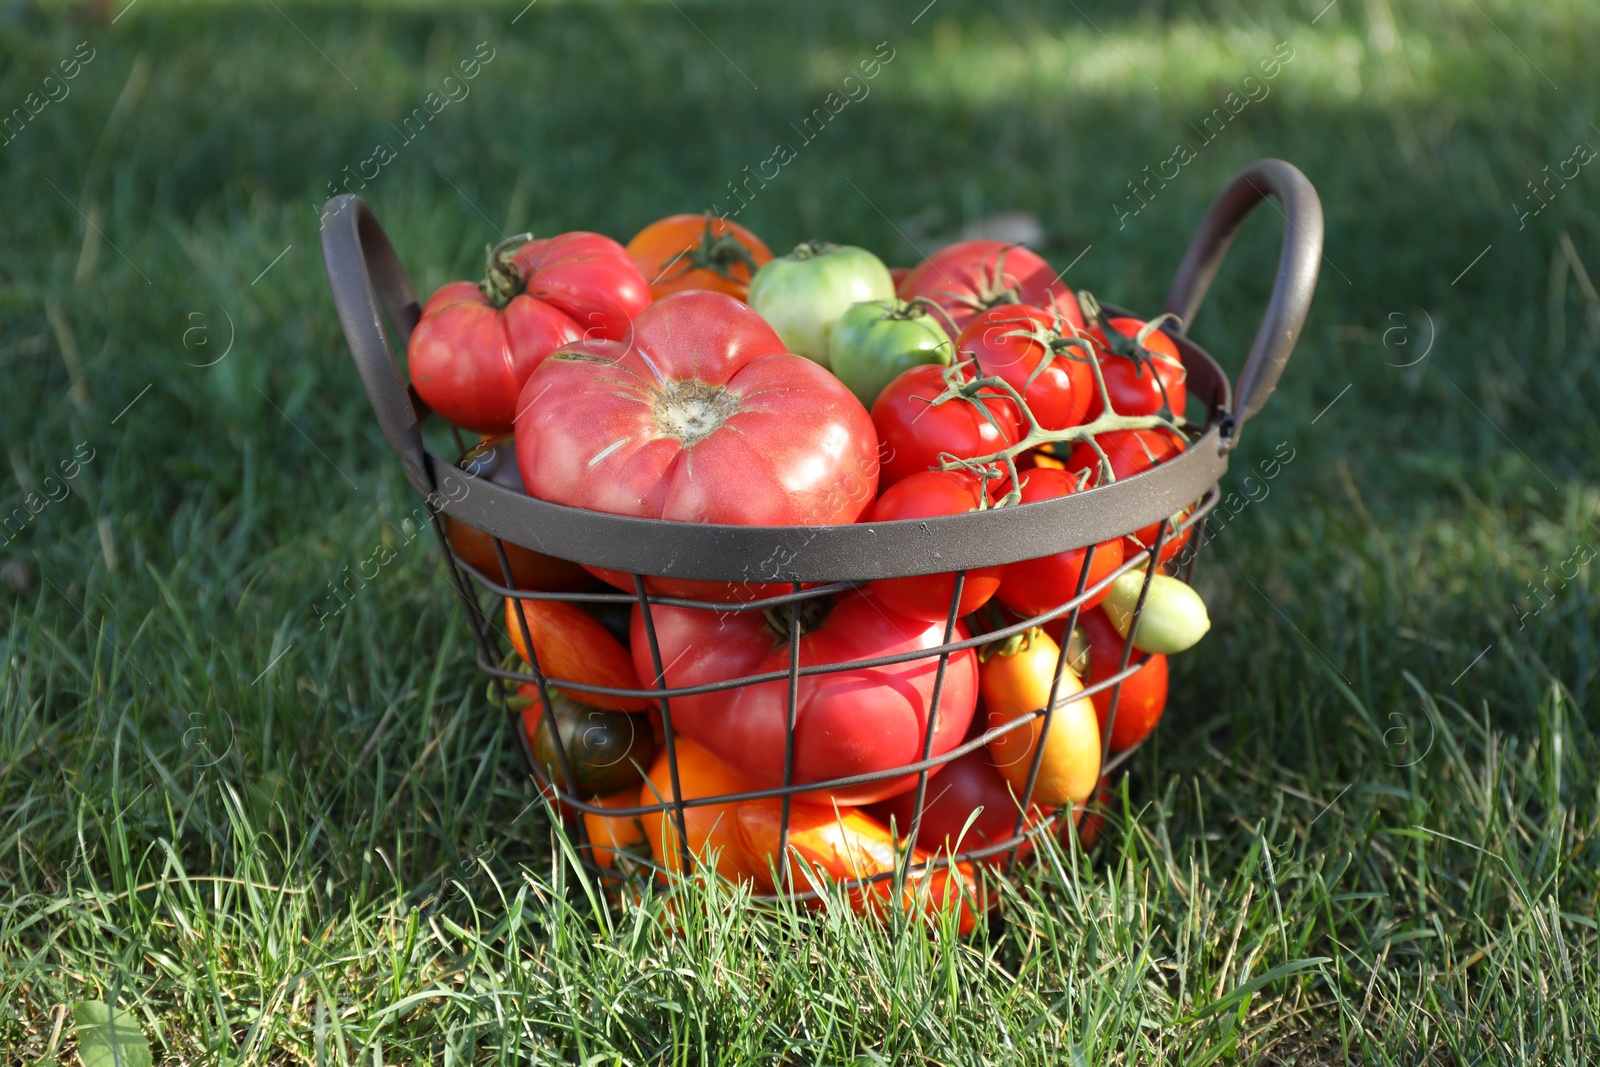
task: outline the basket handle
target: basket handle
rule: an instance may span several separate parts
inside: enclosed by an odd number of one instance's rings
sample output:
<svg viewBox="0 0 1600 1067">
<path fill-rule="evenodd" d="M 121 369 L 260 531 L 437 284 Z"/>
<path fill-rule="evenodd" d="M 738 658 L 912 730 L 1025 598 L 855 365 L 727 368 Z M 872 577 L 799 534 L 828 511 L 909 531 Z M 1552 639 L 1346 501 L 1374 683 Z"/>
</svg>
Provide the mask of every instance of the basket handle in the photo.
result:
<svg viewBox="0 0 1600 1067">
<path fill-rule="evenodd" d="M 424 496 L 434 490 L 424 457 L 419 405 L 401 377 L 381 312 L 385 312 L 406 341 L 420 319 L 420 307 L 393 247 L 366 201 L 349 193 L 330 199 L 323 210 L 320 227 L 324 262 L 339 319 L 372 408 L 388 442 L 401 459 L 409 482 Z"/>
<path fill-rule="evenodd" d="M 1318 194 L 1301 170 L 1282 160 L 1269 158 L 1256 161 L 1240 172 L 1214 201 L 1179 266 L 1166 299 L 1165 311 L 1178 317 L 1186 333 L 1242 222 L 1269 195 L 1277 198 L 1286 225 L 1272 294 L 1237 384 L 1229 447 L 1236 442 L 1239 428 L 1263 406 L 1272 393 L 1304 325 L 1318 278 L 1325 224 Z"/>
</svg>

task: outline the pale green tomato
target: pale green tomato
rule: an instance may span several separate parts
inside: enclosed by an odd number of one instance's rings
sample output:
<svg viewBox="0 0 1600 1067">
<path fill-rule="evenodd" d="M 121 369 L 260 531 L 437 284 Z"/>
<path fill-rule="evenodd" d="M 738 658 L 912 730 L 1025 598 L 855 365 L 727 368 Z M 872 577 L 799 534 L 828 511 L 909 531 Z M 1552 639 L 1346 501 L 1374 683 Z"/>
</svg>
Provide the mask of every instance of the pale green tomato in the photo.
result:
<svg viewBox="0 0 1600 1067">
<path fill-rule="evenodd" d="M 1145 653 L 1168 655 L 1183 652 L 1195 645 L 1211 627 L 1204 601 L 1191 587 L 1177 579 L 1163 574 L 1155 574 L 1130 643 Z M 1102 606 L 1118 632 L 1126 640 L 1145 575 L 1142 571 L 1135 570 L 1123 574 L 1114 581 Z"/>
<path fill-rule="evenodd" d="M 870 409 L 879 394 L 901 372 L 914 366 L 932 363 L 947 366 L 952 362 L 953 344 L 938 321 L 919 306 L 895 300 L 876 300 L 853 305 L 835 322 L 829 340 L 829 365 L 837 377 Z"/>
<path fill-rule="evenodd" d="M 876 256 L 861 248 L 821 243 L 802 243 L 787 255 L 775 258 L 761 267 L 750 282 L 748 302 L 774 328 L 790 352 L 804 356 L 826 367 L 829 363 L 829 336 L 836 321 L 853 305 L 865 301 L 895 299 L 895 286 L 887 268 Z"/>
</svg>

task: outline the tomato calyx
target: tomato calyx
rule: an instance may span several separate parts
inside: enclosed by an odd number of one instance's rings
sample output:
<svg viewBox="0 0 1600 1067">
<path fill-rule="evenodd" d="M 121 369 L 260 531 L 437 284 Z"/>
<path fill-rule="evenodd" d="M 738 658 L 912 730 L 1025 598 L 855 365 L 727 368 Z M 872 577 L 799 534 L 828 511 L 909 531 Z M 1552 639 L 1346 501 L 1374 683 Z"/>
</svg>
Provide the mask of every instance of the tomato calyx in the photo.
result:
<svg viewBox="0 0 1600 1067">
<path fill-rule="evenodd" d="M 1001 377 L 984 372 L 976 357 L 955 363 L 942 374 L 946 388 L 929 402 L 934 406 L 957 400 L 977 404 L 991 424 L 994 420 L 979 396 L 987 388 L 1012 399 L 1026 424 L 1026 432 L 1007 448 L 989 455 L 966 458 L 940 455 L 941 470 L 966 469 L 979 476 L 985 468 L 1003 468 L 1010 481 L 1010 492 L 993 506 L 1011 506 L 1021 502 L 1021 484 L 1015 458 L 1033 448 L 1054 450 L 1052 446 L 1086 443 L 1098 458 L 1098 484 L 1108 484 L 1117 480 L 1110 459 L 1095 437 L 1110 431 L 1165 428 L 1182 437 L 1184 420 L 1164 403 L 1160 411 L 1143 415 L 1119 415 L 1112 404 L 1104 373 L 1094 351 L 1094 342 L 1063 316 L 1059 307 L 1051 307 L 1051 324 L 1018 320 L 1019 328 L 1004 336 L 1030 339 L 1044 348 L 1044 356 L 1023 385 L 1027 389 L 1056 357 L 1085 361 L 1093 373 L 1102 413 L 1086 423 L 1057 430 L 1045 430 L 1024 399 L 1023 392 Z M 1170 315 L 1155 319 L 1128 341 L 1151 359 L 1156 357 L 1144 350 L 1142 341 Z M 1086 316 L 1101 316 L 1101 308 L 1091 293 L 1078 294 Z M 1082 349 L 1083 355 L 1072 353 L 1073 348 Z"/>
<path fill-rule="evenodd" d="M 527 280 L 514 261 L 516 251 L 535 237 L 532 233 L 523 233 L 509 237 L 494 245 L 486 245 L 486 268 L 485 277 L 479 284 L 479 288 L 494 308 L 503 308 L 515 297 L 525 291 Z"/>
<path fill-rule="evenodd" d="M 986 644 L 979 649 L 978 658 L 980 663 L 986 663 L 995 656 L 1009 658 L 1031 649 L 1034 643 L 1043 636 L 1043 628 L 1035 626 L 1017 634 Z M 991 611 L 991 618 L 998 620 L 998 614 Z"/>
<path fill-rule="evenodd" d="M 1146 347 L 1146 341 L 1168 321 L 1181 327 L 1181 319 L 1170 313 L 1164 313 L 1146 322 L 1132 335 L 1126 334 L 1114 326 L 1093 294 L 1084 289 L 1076 295 L 1087 326 L 1098 328 L 1104 341 L 1103 350 L 1111 356 L 1127 360 L 1133 365 L 1135 377 L 1142 378 L 1147 371 L 1151 374 L 1162 399 L 1161 413 L 1181 422 L 1181 413 L 1174 414 L 1166 385 L 1155 369 L 1155 361 L 1171 362 L 1167 358 L 1159 356 Z"/>
<path fill-rule="evenodd" d="M 993 266 L 980 270 L 972 294 L 947 290 L 938 290 L 936 294 L 948 297 L 959 306 L 981 312 L 997 306 L 1024 302 L 1018 285 L 1007 283 L 1004 265 L 1006 254 L 1018 245 L 1009 245 L 997 252 Z"/>
<path fill-rule="evenodd" d="M 697 379 L 674 379 L 664 383 L 655 391 L 652 412 L 655 425 L 660 436 L 678 440 L 686 447 L 692 446 L 715 432 L 740 409 L 740 398 L 729 389 Z"/>
<path fill-rule="evenodd" d="M 805 241 L 796 245 L 789 255 L 796 260 L 806 260 L 823 256 L 838 251 L 842 246 L 836 243 L 821 241 Z"/>
<path fill-rule="evenodd" d="M 775 635 L 780 646 L 787 644 L 792 636 L 797 635 L 802 637 L 820 627 L 834 608 L 833 597 L 815 597 L 804 600 L 790 602 L 765 609 L 763 613 L 768 629 Z"/>
<path fill-rule="evenodd" d="M 759 267 L 752 253 L 731 229 L 719 234 L 714 233 L 712 212 L 706 212 L 705 227 L 699 244 L 660 263 L 658 276 L 650 280 L 652 285 L 666 283 L 697 270 L 708 270 L 727 281 L 743 281 L 754 275 Z M 732 273 L 735 266 L 744 266 L 746 273 L 745 279 L 738 278 Z"/>
</svg>

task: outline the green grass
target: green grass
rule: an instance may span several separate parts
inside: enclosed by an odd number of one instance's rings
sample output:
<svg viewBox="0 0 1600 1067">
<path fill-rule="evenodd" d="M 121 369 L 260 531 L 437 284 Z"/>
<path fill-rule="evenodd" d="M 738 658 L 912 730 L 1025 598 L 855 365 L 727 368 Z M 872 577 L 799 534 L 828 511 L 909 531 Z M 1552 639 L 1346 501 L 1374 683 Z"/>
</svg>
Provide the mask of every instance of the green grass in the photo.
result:
<svg viewBox="0 0 1600 1067">
<path fill-rule="evenodd" d="M 133 1013 L 162 1063 L 1315 1063 L 1580 1064 L 1600 1060 L 1600 797 L 1595 576 L 1583 550 L 1599 543 L 1600 171 L 1587 166 L 1520 230 L 1513 205 L 1581 140 L 1600 146 L 1593 4 L 1469 0 L 1266 2 L 1021 4 L 888 4 L 558 3 L 480 7 L 140 2 L 117 20 L 58 4 L 0 6 L 0 108 L 17 107 L 82 40 L 96 51 L 60 99 L 1 150 L 0 357 L 6 515 L 83 447 L 72 487 L 0 544 L 0 1060 L 28 1065 L 76 1058 L 70 1004 L 100 998 Z M 774 910 L 706 889 L 672 930 L 649 905 L 606 913 L 581 891 L 470 663 L 469 632 L 427 535 L 403 545 L 393 525 L 416 505 L 362 398 L 322 279 L 315 220 L 329 182 L 364 158 L 482 40 L 496 58 L 366 189 L 421 290 L 471 271 L 495 230 L 595 228 L 624 238 L 649 219 L 719 198 L 882 40 L 896 49 L 864 100 L 849 107 L 740 216 L 776 246 L 828 235 L 910 262 L 914 243 L 1000 209 L 1036 212 L 1070 281 L 1126 306 L 1153 310 L 1204 206 L 1239 165 L 1265 154 L 1294 160 L 1320 188 L 1328 218 L 1326 262 L 1312 319 L 1275 398 L 1244 433 L 1227 489 L 1285 442 L 1295 457 L 1221 533 L 1198 575 L 1216 624 L 1201 650 L 1176 660 L 1170 713 L 1124 783 L 1112 831 L 1089 857 L 1053 855 L 1025 875 L 996 928 L 973 938 Z M 1227 367 L 1238 368 L 1269 286 L 1280 228 L 1270 210 L 1247 227 L 1193 332 Z M 1282 40 L 1294 60 L 1122 229 L 1115 205 Z M 342 572 L 390 541 L 397 556 L 325 630 L 311 611 Z"/>
</svg>

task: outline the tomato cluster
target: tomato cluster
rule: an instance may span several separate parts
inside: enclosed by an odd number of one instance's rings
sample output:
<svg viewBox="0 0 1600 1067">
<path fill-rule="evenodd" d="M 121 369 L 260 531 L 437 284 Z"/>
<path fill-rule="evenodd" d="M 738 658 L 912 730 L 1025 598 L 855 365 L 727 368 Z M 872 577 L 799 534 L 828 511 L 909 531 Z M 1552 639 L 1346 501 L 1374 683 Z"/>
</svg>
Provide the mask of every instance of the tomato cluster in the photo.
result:
<svg viewBox="0 0 1600 1067">
<path fill-rule="evenodd" d="M 750 230 L 714 216 L 674 215 L 647 226 L 625 246 L 592 232 L 510 240 L 490 249 L 484 281 L 448 283 L 427 302 L 408 349 L 413 388 L 435 413 L 485 437 L 459 461 L 470 474 L 555 503 L 615 514 L 692 523 L 788 526 L 919 520 L 1060 498 L 1133 476 L 1184 452 L 1184 363 L 1160 323 L 1105 315 L 1026 247 L 961 241 L 898 273 L 863 248 L 811 242 L 777 258 Z M 677 871 L 685 850 L 759 889 L 809 890 L 815 877 L 852 880 L 846 900 L 860 910 L 921 909 L 972 926 L 983 865 L 922 862 L 976 849 L 998 864 L 1018 832 L 1087 803 L 1101 785 L 1101 753 L 1137 745 L 1151 731 L 1166 705 L 1167 657 L 1205 632 L 1204 608 L 1132 565 L 1162 536 L 1164 565 L 1188 537 L 1180 516 L 1096 545 L 965 573 L 950 574 L 884 579 L 831 595 L 755 605 L 789 586 L 645 578 L 650 593 L 723 603 L 726 609 L 634 605 L 630 619 L 558 600 L 508 598 L 504 626 L 514 649 L 556 684 L 517 693 L 533 760 L 549 781 L 605 811 L 729 797 L 647 815 L 584 813 L 592 860 L 605 867 Z M 633 575 L 556 560 L 448 520 L 447 532 L 459 560 L 517 589 L 554 593 L 612 586 L 633 593 Z M 790 799 L 786 855 L 781 854 L 782 803 L 736 797 L 788 782 L 808 788 Z M 918 817 L 919 775 L 903 768 L 965 745 L 966 753 L 932 767 Z M 1062 618 L 1028 626 L 1081 594 L 1077 630 L 1066 634 Z M 1002 629 L 1005 637 L 940 657 L 942 644 Z M 663 702 L 617 691 L 690 689 Z M 791 701 L 790 664 L 831 670 L 799 675 Z M 889 879 L 910 852 L 916 877 Z"/>
</svg>

